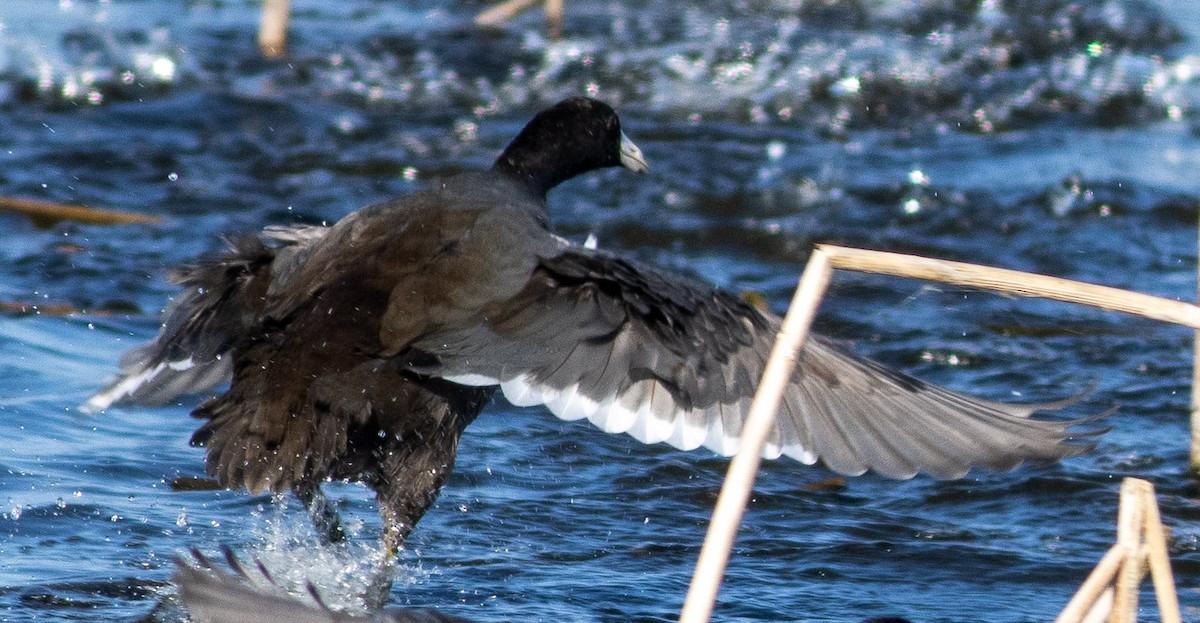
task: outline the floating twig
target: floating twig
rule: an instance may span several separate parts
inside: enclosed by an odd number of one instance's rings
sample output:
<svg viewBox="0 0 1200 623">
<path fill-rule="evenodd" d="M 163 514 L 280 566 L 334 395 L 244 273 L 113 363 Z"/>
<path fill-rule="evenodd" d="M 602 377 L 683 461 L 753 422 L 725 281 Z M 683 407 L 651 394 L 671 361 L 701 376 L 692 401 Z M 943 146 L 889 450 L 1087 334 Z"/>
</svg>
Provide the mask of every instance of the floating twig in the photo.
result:
<svg viewBox="0 0 1200 623">
<path fill-rule="evenodd" d="M 0 313 L 8 314 L 21 315 L 64 316 L 82 314 L 82 310 L 70 304 L 54 303 L 41 304 L 22 302 L 0 302 Z"/>
<path fill-rule="evenodd" d="M 21 213 L 29 217 L 37 227 L 46 228 L 65 220 L 94 225 L 110 225 L 147 223 L 159 223 L 164 220 L 158 216 L 88 207 L 79 205 L 55 203 L 37 200 L 6 197 L 0 197 L 0 209 Z"/>
</svg>

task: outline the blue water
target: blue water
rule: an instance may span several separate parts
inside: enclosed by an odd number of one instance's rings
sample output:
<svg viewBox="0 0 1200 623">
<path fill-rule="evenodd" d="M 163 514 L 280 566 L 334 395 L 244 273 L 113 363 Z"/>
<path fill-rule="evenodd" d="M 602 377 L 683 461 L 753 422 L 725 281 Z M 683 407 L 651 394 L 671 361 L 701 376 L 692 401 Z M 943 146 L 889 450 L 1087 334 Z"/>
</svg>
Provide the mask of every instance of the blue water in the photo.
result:
<svg viewBox="0 0 1200 623">
<path fill-rule="evenodd" d="M 1200 6 L 1188 0 L 1038 0 L 818 2 L 569 2 L 565 41 L 546 41 L 536 12 L 488 35 L 463 27 L 480 3 L 296 0 L 290 57 L 266 62 L 255 53 L 256 6 L 242 2 L 131 0 L 5 0 L 0 6 L 0 194 L 160 215 L 164 224 L 106 227 L 61 223 L 42 230 L 21 216 L 0 212 L 0 302 L 29 305 L 0 315 L 0 621 L 182 621 L 169 580 L 173 557 L 193 547 L 212 554 L 225 544 L 299 586 L 311 580 L 331 602 L 353 609 L 371 577 L 379 524 L 369 492 L 353 484 L 328 487 L 356 536 L 340 549 L 318 546 L 298 505 L 235 492 L 172 488 L 179 477 L 203 477 L 202 451 L 188 446 L 194 400 L 162 408 L 117 408 L 93 417 L 73 410 L 113 372 L 119 353 L 152 337 L 171 290 L 164 271 L 220 244 L 219 235 L 276 223 L 332 221 L 360 206 L 409 191 L 435 175 L 486 166 L 533 111 L 566 95 L 590 93 L 614 103 L 653 167 L 643 178 L 613 170 L 570 182 L 550 198 L 559 230 L 739 289 L 762 292 L 776 309 L 784 307 L 812 243 L 833 242 L 1007 266 L 1194 300 L 1200 181 Z M 721 621 L 851 621 L 893 613 L 921 622 L 1050 620 L 1114 538 L 1117 488 L 1126 475 L 1150 479 L 1158 489 L 1185 618 L 1200 619 L 1200 503 L 1186 471 L 1192 335 L 1184 329 L 1060 304 L 1019 300 L 890 278 L 839 274 L 819 325 L 869 355 L 955 389 L 999 399 L 1039 400 L 1097 388 L 1068 415 L 1085 416 L 1120 405 L 1096 451 L 1084 457 L 948 482 L 861 477 L 830 487 L 828 472 L 786 461 L 768 463 L 760 477 L 715 615 Z M 463 437 L 456 473 L 401 555 L 389 604 L 439 607 L 478 620 L 668 621 L 676 618 L 727 461 L 707 454 L 650 446 L 498 401 Z"/>
</svg>

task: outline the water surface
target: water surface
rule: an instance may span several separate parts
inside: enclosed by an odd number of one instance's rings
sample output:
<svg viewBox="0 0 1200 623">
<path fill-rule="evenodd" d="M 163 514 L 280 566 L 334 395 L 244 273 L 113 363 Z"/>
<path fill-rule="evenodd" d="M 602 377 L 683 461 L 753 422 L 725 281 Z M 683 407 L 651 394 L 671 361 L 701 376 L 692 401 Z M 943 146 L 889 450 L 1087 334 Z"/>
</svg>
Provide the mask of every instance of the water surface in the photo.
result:
<svg viewBox="0 0 1200 623">
<path fill-rule="evenodd" d="M 1187 1 L 924 0 L 569 3 L 564 41 L 547 41 L 536 12 L 490 34 L 465 26 L 480 3 L 297 1 L 289 57 L 268 63 L 255 50 L 256 7 L 232 2 L 6 0 L 0 8 L 0 194 L 162 215 L 163 225 L 106 227 L 61 223 L 43 230 L 21 217 L 0 212 L 0 302 L 29 305 L 0 315 L 0 620 L 183 621 L 171 602 L 171 558 L 191 547 L 261 557 L 283 578 L 354 596 L 366 586 L 378 523 L 368 491 L 354 484 L 329 487 L 356 536 L 342 551 L 316 546 L 298 506 L 226 491 L 172 489 L 174 480 L 203 475 L 202 451 L 188 446 L 196 397 L 164 408 L 117 408 L 90 418 L 73 410 L 113 372 L 119 353 L 152 337 L 169 295 L 165 270 L 220 246 L 220 235 L 279 223 L 330 222 L 359 207 L 409 191 L 437 175 L 485 167 L 534 111 L 567 95 L 590 94 L 614 103 L 653 166 L 647 177 L 608 171 L 572 181 L 551 195 L 552 213 L 561 232 L 707 278 L 731 289 L 759 291 L 781 310 L 813 243 L 832 242 L 1007 266 L 1191 300 L 1195 298 L 1200 8 Z M 866 354 L 961 391 L 1004 400 L 1043 400 L 1097 388 L 1066 415 L 1083 416 L 1121 405 L 1095 452 L 1081 458 L 948 482 L 861 477 L 829 488 L 827 472 L 782 460 L 765 465 L 716 611 L 718 621 L 847 621 L 893 613 L 921 622 L 1050 620 L 1114 539 L 1116 493 L 1123 476 L 1148 478 L 1158 486 L 1185 618 L 1200 618 L 1200 508 L 1186 473 L 1192 334 L 1176 327 L 1053 303 L 1025 301 L 882 277 L 839 275 L 818 324 Z M 401 556 L 390 605 L 436 606 L 478 620 L 669 621 L 676 617 L 727 462 L 709 454 L 649 446 L 498 401 L 464 435 L 456 474 Z"/>
</svg>

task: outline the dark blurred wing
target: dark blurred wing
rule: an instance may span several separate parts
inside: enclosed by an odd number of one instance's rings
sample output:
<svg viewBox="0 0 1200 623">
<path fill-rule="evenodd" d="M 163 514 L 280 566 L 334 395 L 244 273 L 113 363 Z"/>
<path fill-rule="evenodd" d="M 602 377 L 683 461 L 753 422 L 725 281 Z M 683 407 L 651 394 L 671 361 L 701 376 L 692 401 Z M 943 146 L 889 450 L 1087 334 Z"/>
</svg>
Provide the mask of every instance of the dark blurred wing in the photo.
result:
<svg viewBox="0 0 1200 623">
<path fill-rule="evenodd" d="M 117 402 L 134 402 L 150 405 L 162 404 L 182 394 L 204 391 L 229 379 L 232 367 L 228 355 L 233 342 L 259 317 L 272 273 L 286 272 L 327 229 L 323 227 L 269 228 L 258 236 L 244 236 L 229 241 L 227 250 L 174 272 L 171 279 L 183 289 L 165 311 L 162 329 L 153 341 L 122 355 L 118 376 L 79 408 L 86 412 L 99 412 Z"/>
<path fill-rule="evenodd" d="M 280 588 L 261 578 L 256 582 L 235 567 L 235 575 L 216 569 L 202 569 L 177 559 L 174 580 L 178 587 L 179 599 L 196 623 L 465 623 L 472 623 L 467 620 L 424 609 L 402 610 L 388 610 L 368 615 L 356 615 L 333 612 L 320 603 L 312 604 L 286 594 Z"/>
<path fill-rule="evenodd" d="M 517 405 L 544 404 L 561 419 L 586 418 L 607 432 L 625 432 L 646 443 L 665 442 L 684 450 L 704 446 L 726 456 L 736 452 L 743 423 L 780 321 L 719 289 L 600 251 L 574 247 L 559 256 L 544 260 L 520 296 L 486 313 L 487 325 L 433 335 L 414 346 L 425 355 L 415 358 L 414 369 L 469 385 L 499 384 L 510 402 Z M 1025 460 L 1053 460 L 1085 452 L 1090 446 L 1069 429 L 1078 422 L 1029 419 L 1033 412 L 1067 404 L 1012 405 L 977 399 L 931 385 L 843 351 L 815 336 L 803 350 L 764 454 L 769 457 L 785 454 L 810 465 L 820 458 L 832 470 L 853 476 L 871 470 L 892 478 L 908 478 L 921 471 L 940 477 L 960 477 L 976 464 L 1007 470 Z"/>
</svg>

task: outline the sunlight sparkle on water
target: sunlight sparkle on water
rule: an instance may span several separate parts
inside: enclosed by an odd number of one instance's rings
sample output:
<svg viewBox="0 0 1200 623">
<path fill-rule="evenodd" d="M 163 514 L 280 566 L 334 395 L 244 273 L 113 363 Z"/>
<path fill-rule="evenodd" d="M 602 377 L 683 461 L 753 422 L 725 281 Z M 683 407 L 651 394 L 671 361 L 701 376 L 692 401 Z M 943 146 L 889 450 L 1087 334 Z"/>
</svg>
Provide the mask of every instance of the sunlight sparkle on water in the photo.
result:
<svg viewBox="0 0 1200 623">
<path fill-rule="evenodd" d="M 835 95 L 844 96 L 848 96 L 858 94 L 861 88 L 861 83 L 859 78 L 855 76 L 851 76 L 839 80 L 830 87 L 830 91 Z"/>
</svg>

